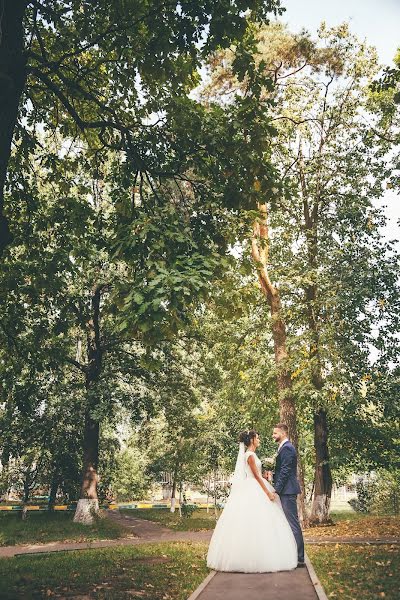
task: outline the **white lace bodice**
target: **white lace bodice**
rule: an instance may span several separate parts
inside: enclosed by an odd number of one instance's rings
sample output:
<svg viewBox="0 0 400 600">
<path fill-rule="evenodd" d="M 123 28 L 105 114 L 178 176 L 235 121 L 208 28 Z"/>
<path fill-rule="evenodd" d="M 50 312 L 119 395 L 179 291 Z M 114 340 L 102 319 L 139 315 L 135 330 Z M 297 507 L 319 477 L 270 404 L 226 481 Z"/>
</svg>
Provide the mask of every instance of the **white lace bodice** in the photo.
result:
<svg viewBox="0 0 400 600">
<path fill-rule="evenodd" d="M 254 455 L 255 459 L 256 466 L 261 476 L 262 471 L 261 469 L 262 465 L 261 461 L 258 457 L 256 453 L 252 451 L 246 451 L 245 454 L 245 463 L 246 461 L 245 468 L 246 476 L 254 478 L 254 475 L 248 462 L 248 459 L 250 455 Z"/>
</svg>

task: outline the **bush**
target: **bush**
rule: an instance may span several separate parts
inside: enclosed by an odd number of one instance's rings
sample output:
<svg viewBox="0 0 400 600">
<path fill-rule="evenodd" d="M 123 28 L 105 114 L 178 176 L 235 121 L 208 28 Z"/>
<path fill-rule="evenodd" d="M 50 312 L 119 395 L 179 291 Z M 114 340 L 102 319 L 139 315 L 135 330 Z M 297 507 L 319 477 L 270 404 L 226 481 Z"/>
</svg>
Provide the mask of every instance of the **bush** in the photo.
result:
<svg viewBox="0 0 400 600">
<path fill-rule="evenodd" d="M 349 503 L 356 512 L 366 513 L 370 513 L 372 509 L 374 498 L 377 492 L 378 483 L 374 480 L 368 479 L 366 480 L 360 479 L 356 484 L 357 497 L 349 501 Z"/>
<path fill-rule="evenodd" d="M 400 471 L 395 472 L 383 470 L 378 472 L 376 478 L 360 479 L 356 485 L 357 498 L 350 500 L 349 503 L 356 512 L 377 514 L 398 515 L 400 502 Z"/>
<path fill-rule="evenodd" d="M 396 515 L 400 515 L 400 472 L 383 471 L 379 473 L 379 484 L 376 493 L 375 493 L 372 501 L 371 512 L 377 514 Z"/>
</svg>

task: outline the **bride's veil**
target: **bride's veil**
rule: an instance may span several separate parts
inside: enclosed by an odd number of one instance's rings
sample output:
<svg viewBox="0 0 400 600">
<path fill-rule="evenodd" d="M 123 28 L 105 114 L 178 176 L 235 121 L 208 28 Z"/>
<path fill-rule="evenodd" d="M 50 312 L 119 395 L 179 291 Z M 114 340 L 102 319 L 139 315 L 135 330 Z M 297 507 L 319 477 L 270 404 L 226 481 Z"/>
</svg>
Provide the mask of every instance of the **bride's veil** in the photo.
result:
<svg viewBox="0 0 400 600">
<path fill-rule="evenodd" d="M 245 446 L 242 441 L 239 445 L 239 449 L 236 462 L 235 470 L 233 475 L 231 478 L 232 487 L 238 484 L 246 479 L 245 462 Z"/>
</svg>

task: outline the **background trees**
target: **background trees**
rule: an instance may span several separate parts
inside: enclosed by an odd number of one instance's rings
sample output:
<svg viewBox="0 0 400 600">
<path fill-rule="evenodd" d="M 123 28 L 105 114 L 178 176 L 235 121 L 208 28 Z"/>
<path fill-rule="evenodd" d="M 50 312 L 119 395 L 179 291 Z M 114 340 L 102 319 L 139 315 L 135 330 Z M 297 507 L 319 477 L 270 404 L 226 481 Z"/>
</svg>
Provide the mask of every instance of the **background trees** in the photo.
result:
<svg viewBox="0 0 400 600">
<path fill-rule="evenodd" d="M 248 24 L 264 20 L 275 4 L 267 2 L 238 3 L 215 7 L 213 3 L 169 5 L 128 2 L 99 5 L 94 12 L 90 3 L 56 2 L 50 4 L 19 2 L 12 7 L 8 2 L 2 15 L 2 60 L 8 85 L 2 98 L 5 137 L 2 141 L 1 197 L 3 249 L 11 240 L 7 221 L 13 221 L 16 240 L 4 259 L 19 300 L 25 308 L 16 327 L 32 329 L 43 344 L 43 361 L 50 355 L 55 368 L 73 367 L 80 385 L 84 385 L 82 442 L 83 446 L 81 496 L 77 518 L 81 507 L 97 506 L 100 422 L 111 418 L 116 396 L 124 396 L 123 388 L 112 387 L 120 367 L 127 378 L 141 377 L 140 364 L 145 353 L 147 373 L 151 372 L 155 344 L 176 334 L 193 295 L 203 295 L 225 249 L 222 232 L 215 227 L 214 199 L 227 193 L 225 182 L 217 184 L 220 167 L 218 159 L 231 142 L 228 116 L 218 107 L 206 110 L 188 95 L 199 79 L 196 70 L 210 52 L 235 40 L 242 74 L 249 66 L 244 50 L 253 44 Z M 21 255 L 23 287 L 13 271 L 17 252 Z M 8 322 L 5 337 L 9 345 L 18 332 Z M 135 415 L 141 408 L 140 400 L 133 391 Z M 31 304 L 40 323 L 31 324 Z M 28 264 L 32 270 L 30 279 L 24 279 Z M 5 281 L 4 296 L 10 291 Z"/>
<path fill-rule="evenodd" d="M 338 413 L 356 415 L 356 427 L 366 426 L 365 402 L 372 402 L 374 416 L 382 414 L 362 382 L 371 377 L 382 360 L 391 380 L 396 377 L 394 349 L 396 345 L 398 290 L 396 271 L 398 258 L 394 243 L 382 241 L 380 229 L 386 219 L 376 205 L 391 172 L 387 167 L 387 155 L 391 142 L 388 136 L 376 136 L 376 127 L 380 117 L 372 101 L 369 87 L 378 70 L 373 50 L 358 42 L 345 25 L 331 30 L 322 25 L 316 42 L 306 35 L 293 36 L 279 24 L 258 30 L 259 47 L 256 59 L 274 80 L 273 90 L 266 88 L 261 97 L 274 99 L 270 120 L 277 128 L 270 159 L 279 173 L 275 190 L 264 191 L 258 184 L 260 214 L 248 236 L 259 275 L 261 288 L 267 294 L 273 315 L 272 332 L 280 323 L 281 347 L 289 375 L 284 388 L 293 391 L 302 415 L 313 414 L 315 451 L 314 500 L 311 519 L 322 522 L 328 518 L 330 493 L 332 482 L 328 442 L 328 420 L 337 418 Z M 242 93 L 243 85 L 230 70 L 229 54 L 224 52 L 213 60 L 210 81 L 206 89 L 207 97 L 229 97 L 236 91 Z M 278 312 L 271 305 L 275 296 L 282 305 Z M 395 439 L 389 435 L 383 443 L 390 449 Z M 344 434 L 353 440 L 358 437 L 348 420 L 353 432 Z M 337 422 L 332 428 L 333 436 L 342 429 Z M 244 223 L 252 216 L 243 215 Z M 391 395 L 389 406 L 396 401 Z M 383 299 L 388 293 L 391 301 Z M 284 333 L 286 325 L 288 341 Z"/>
<path fill-rule="evenodd" d="M 384 215 L 377 207 L 386 183 L 397 186 L 397 175 L 388 159 L 398 132 L 394 76 L 370 87 L 379 70 L 374 52 L 351 35 L 346 25 L 330 30 L 322 26 L 317 40 L 263 23 L 275 4 L 269 2 L 185 3 L 174 5 L 133 1 L 98 4 L 53 1 L 5 3 L 0 56 L 7 82 L 0 97 L 3 136 L 0 140 L 0 198 L 3 257 L 0 276 L 0 292 L 3 308 L 0 323 L 2 465 L 18 460 L 28 489 L 35 471 L 51 490 L 51 504 L 58 489 L 72 497 L 77 491 L 79 470 L 82 506 L 97 505 L 99 470 L 101 496 L 112 486 L 123 496 L 144 493 L 151 478 L 166 469 L 172 473 L 175 493 L 183 482 L 196 482 L 233 464 L 238 431 L 249 426 L 259 429 L 270 455 L 269 431 L 279 415 L 289 422 L 305 461 L 305 487 L 314 493 L 312 520 L 327 521 L 333 472 L 341 467 L 369 469 L 394 463 L 395 436 L 389 422 L 397 417 L 398 254 L 394 244 L 381 238 Z M 193 92 L 200 79 L 199 68 L 207 58 L 211 75 L 205 90 Z M 128 415 L 127 432 L 117 431 L 121 412 Z M 142 488 L 136 478 L 139 467 L 145 471 Z M 126 434 L 129 441 L 118 450 L 118 438 Z"/>
</svg>

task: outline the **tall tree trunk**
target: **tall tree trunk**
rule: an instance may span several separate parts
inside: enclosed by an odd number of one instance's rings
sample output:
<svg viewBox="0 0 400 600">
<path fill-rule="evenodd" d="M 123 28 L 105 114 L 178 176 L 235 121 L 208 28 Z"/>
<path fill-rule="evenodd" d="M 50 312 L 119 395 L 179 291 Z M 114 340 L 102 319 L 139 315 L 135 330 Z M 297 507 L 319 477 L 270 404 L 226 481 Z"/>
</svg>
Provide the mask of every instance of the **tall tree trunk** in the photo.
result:
<svg viewBox="0 0 400 600">
<path fill-rule="evenodd" d="M 214 491 L 213 489 L 214 495 L 214 514 L 216 521 L 218 517 L 217 502 L 217 471 L 218 470 L 214 469 Z"/>
<path fill-rule="evenodd" d="M 0 257 L 12 238 L 7 218 L 4 213 L 4 190 L 11 150 L 11 145 L 21 97 L 26 81 L 26 61 L 23 51 L 23 18 L 27 4 L 26 0 L 7 0 L 1 3 L 0 12 Z"/>
<path fill-rule="evenodd" d="M 211 475 L 209 474 L 208 473 L 207 491 L 207 498 L 206 502 L 207 506 L 206 511 L 208 515 L 209 513 L 209 502 L 211 483 Z"/>
<path fill-rule="evenodd" d="M 173 474 L 173 478 L 171 494 L 171 503 L 170 512 L 174 513 L 175 511 L 176 499 L 177 479 L 179 467 L 179 459 L 177 456 L 176 460 Z"/>
<path fill-rule="evenodd" d="M 310 347 L 309 352 L 311 367 L 311 380 L 314 388 L 320 395 L 324 386 L 320 353 L 320 340 L 319 327 L 320 313 L 318 305 L 318 286 L 316 279 L 318 263 L 318 235 L 317 228 L 319 203 L 316 199 L 311 211 L 309 206 L 304 179 L 303 177 L 302 182 L 304 217 L 308 254 L 308 265 L 314 281 L 305 288 L 308 324 L 310 336 Z M 332 488 L 332 479 L 329 456 L 328 443 L 328 430 L 327 413 L 320 401 L 314 409 L 314 439 L 315 457 L 314 490 L 310 519 L 310 523 L 319 524 L 330 522 L 329 514 Z"/>
<path fill-rule="evenodd" d="M 28 517 L 27 504 L 29 500 L 31 491 L 32 482 L 31 475 L 32 477 L 31 468 L 31 463 L 25 472 L 25 475 L 23 481 L 23 497 L 22 504 L 21 519 L 25 521 Z"/>
<path fill-rule="evenodd" d="M 281 299 L 279 289 L 271 282 L 268 271 L 269 255 L 269 237 L 267 204 L 263 203 L 258 205 L 260 216 L 253 224 L 252 255 L 257 268 L 261 289 L 270 307 L 275 359 L 277 370 L 277 385 L 279 397 L 280 420 L 288 425 L 290 438 L 298 453 L 298 476 L 301 488 L 301 493 L 298 500 L 299 516 L 303 525 L 307 525 L 307 516 L 305 504 L 304 476 L 299 451 L 296 412 L 295 400 L 292 389 L 292 381 L 288 361 L 286 326 L 282 316 Z"/>
<path fill-rule="evenodd" d="M 59 473 L 57 469 L 53 472 L 53 474 L 50 485 L 49 496 L 48 507 L 49 511 L 53 511 L 55 505 L 57 492 L 61 481 L 61 478 Z"/>
<path fill-rule="evenodd" d="M 310 520 L 311 523 L 326 523 L 330 521 L 329 515 L 332 489 L 332 481 L 327 440 L 328 431 L 326 411 L 321 407 L 314 415 L 314 436 L 315 458 L 314 492 Z"/>
<path fill-rule="evenodd" d="M 24 479 L 23 484 L 23 504 L 25 504 L 28 502 L 30 495 L 30 487 L 31 483 L 30 478 L 30 473 L 27 473 Z"/>
<path fill-rule="evenodd" d="M 101 375 L 103 354 L 100 337 L 100 308 L 101 292 L 104 286 L 100 285 L 95 285 L 92 292 L 91 309 L 91 317 L 87 324 L 87 356 L 88 360 L 85 370 L 85 380 L 87 404 L 86 408 L 83 441 L 83 463 L 80 496 L 73 521 L 90 524 L 99 510 L 97 490 L 98 476 L 99 442 L 100 423 L 91 415 L 98 404 L 98 400 L 96 392 L 96 385 Z"/>
<path fill-rule="evenodd" d="M 94 420 L 90 415 L 90 411 L 89 409 L 85 416 L 85 421 L 83 441 L 83 466 L 80 493 L 80 498 L 84 498 L 97 501 L 98 497 L 97 493 L 98 473 L 99 445 L 99 433 L 100 429 L 98 421 Z"/>
</svg>

